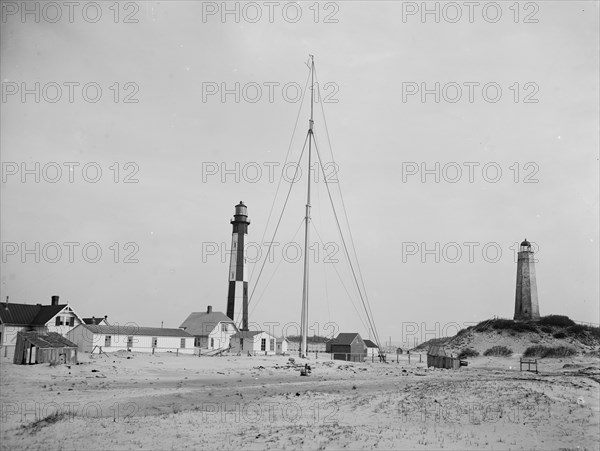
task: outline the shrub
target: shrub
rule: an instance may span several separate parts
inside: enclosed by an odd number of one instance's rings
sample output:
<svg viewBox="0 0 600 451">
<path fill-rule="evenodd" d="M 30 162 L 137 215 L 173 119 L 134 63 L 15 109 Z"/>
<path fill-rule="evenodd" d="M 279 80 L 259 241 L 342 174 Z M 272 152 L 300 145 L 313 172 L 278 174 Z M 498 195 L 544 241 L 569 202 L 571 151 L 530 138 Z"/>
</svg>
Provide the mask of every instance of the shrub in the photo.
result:
<svg viewBox="0 0 600 451">
<path fill-rule="evenodd" d="M 546 333 L 552 333 L 552 328 L 547 326 L 543 326 L 539 329 L 543 332 Z"/>
<path fill-rule="evenodd" d="M 538 357 L 542 358 L 549 357 L 565 357 L 578 354 L 576 350 L 572 348 L 567 346 L 563 346 L 549 347 L 541 345 L 535 345 L 527 348 L 523 354 L 524 357 Z"/>
<path fill-rule="evenodd" d="M 566 338 L 566 334 L 564 332 L 560 331 L 553 334 L 553 337 L 559 339 Z"/>
<path fill-rule="evenodd" d="M 539 323 L 540 325 L 564 327 L 574 326 L 575 322 L 568 317 L 563 315 L 548 315 L 540 318 Z"/>
<path fill-rule="evenodd" d="M 537 332 L 537 328 L 535 324 L 527 322 L 523 322 L 511 320 L 502 319 L 493 320 L 492 328 L 498 330 L 510 330 L 516 332 Z"/>
<path fill-rule="evenodd" d="M 484 352 L 484 356 L 506 357 L 507 357 L 511 356 L 513 352 L 511 349 L 504 346 L 492 346 L 494 347 L 488 349 Z"/>
<path fill-rule="evenodd" d="M 574 335 L 585 335 L 587 331 L 593 334 L 594 334 L 594 329 L 599 329 L 594 327 L 578 324 L 574 324 L 576 325 L 571 326 L 566 329 L 569 332 Z M 597 336 L 597 332 L 596 330 L 596 334 Z"/>
<path fill-rule="evenodd" d="M 475 350 L 472 348 L 465 348 L 458 354 L 458 358 L 461 359 L 466 359 L 466 358 L 479 356 L 479 352 Z"/>
</svg>

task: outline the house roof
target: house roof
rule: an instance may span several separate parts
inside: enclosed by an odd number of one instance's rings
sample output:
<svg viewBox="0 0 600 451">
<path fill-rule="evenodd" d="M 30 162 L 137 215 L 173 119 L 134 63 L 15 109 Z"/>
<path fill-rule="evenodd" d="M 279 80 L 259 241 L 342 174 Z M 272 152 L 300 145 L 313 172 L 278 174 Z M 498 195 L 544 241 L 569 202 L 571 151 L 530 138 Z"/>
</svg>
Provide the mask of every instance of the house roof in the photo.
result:
<svg viewBox="0 0 600 451">
<path fill-rule="evenodd" d="M 18 335 L 21 335 L 24 339 L 32 344 L 37 347 L 42 348 L 62 348 L 64 347 L 77 348 L 77 345 L 73 343 L 61 335 L 57 333 L 52 332 L 46 333 L 41 333 L 33 331 L 27 332 L 19 332 Z"/>
<path fill-rule="evenodd" d="M 349 345 L 353 342 L 357 335 L 358 336 L 362 339 L 362 338 L 359 333 L 339 333 L 337 337 L 329 343 L 335 345 Z"/>
<path fill-rule="evenodd" d="M 447 355 L 443 346 L 437 345 L 431 345 L 428 350 L 427 354 L 431 356 L 445 356 Z"/>
<path fill-rule="evenodd" d="M 91 331 L 92 333 L 106 335 L 133 335 L 156 336 L 166 336 L 186 338 L 192 337 L 192 335 L 182 329 L 168 328 L 140 327 L 134 325 L 130 326 L 110 325 L 89 325 L 85 324 L 78 327 L 84 327 Z"/>
<path fill-rule="evenodd" d="M 372 341 L 368 339 L 365 339 L 363 340 L 365 344 L 368 348 L 378 348 L 378 346 Z"/>
<path fill-rule="evenodd" d="M 272 337 L 272 335 L 267 332 L 263 331 L 239 331 L 233 335 L 232 338 L 252 338 L 257 335 L 260 334 L 264 333 Z"/>
<path fill-rule="evenodd" d="M 69 305 L 65 304 L 59 305 L 24 304 L 20 303 L 2 303 L 0 306 L 0 320 L 3 324 L 20 325 L 44 325 Z"/>
<path fill-rule="evenodd" d="M 194 336 L 208 336 L 211 331 L 221 322 L 235 324 L 231 319 L 221 312 L 213 312 L 209 313 L 205 312 L 192 312 L 185 321 L 179 327 Z"/>
<path fill-rule="evenodd" d="M 92 325 L 97 325 L 106 319 L 103 317 L 90 317 L 88 318 L 82 318 L 82 320 L 85 324 Z"/>
</svg>

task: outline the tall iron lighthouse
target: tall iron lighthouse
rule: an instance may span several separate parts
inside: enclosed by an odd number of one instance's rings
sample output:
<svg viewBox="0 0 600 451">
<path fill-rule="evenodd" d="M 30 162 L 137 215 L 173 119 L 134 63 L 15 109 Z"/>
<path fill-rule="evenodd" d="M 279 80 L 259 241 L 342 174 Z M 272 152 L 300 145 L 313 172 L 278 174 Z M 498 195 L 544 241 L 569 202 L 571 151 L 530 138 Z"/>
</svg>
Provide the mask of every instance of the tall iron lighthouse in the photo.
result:
<svg viewBox="0 0 600 451">
<path fill-rule="evenodd" d="M 518 254 L 516 287 L 515 306 L 514 320 L 537 320 L 540 318 L 538 301 L 536 277 L 534 262 L 534 254 L 531 248 L 531 244 L 525 239 L 520 245 Z"/>
<path fill-rule="evenodd" d="M 242 201 L 235 207 L 235 213 L 233 219 L 229 222 L 233 225 L 229 275 L 229 283 L 227 303 L 227 316 L 234 321 L 239 321 L 240 315 L 242 320 L 240 330 L 248 331 L 248 291 L 247 268 L 245 254 L 245 241 L 250 221 L 247 215 L 247 208 Z"/>
</svg>

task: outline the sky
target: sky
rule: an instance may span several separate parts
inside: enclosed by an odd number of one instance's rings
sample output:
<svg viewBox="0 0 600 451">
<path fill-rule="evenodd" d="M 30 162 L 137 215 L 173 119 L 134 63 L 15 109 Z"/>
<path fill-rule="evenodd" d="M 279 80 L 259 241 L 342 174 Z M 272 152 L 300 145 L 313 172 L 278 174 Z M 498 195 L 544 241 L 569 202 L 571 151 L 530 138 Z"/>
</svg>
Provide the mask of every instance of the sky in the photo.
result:
<svg viewBox="0 0 600 451">
<path fill-rule="evenodd" d="M 329 183 L 325 184 L 312 146 L 313 169 L 309 321 L 311 332 L 326 335 L 355 331 L 371 337 L 343 248 L 346 242 L 365 288 L 380 341 L 407 342 L 454 334 L 458 329 L 492 317 L 513 318 L 517 245 L 525 238 L 534 243 L 540 314 L 564 314 L 576 320 L 598 323 L 599 315 L 599 60 L 598 3 L 569 1 L 483 2 L 472 10 L 463 2 L 133 2 L 80 2 L 71 8 L 62 2 L 31 2 L 26 12 L 20 2 L 3 2 L 0 27 L 2 98 L 0 109 L 2 277 L 1 300 L 45 304 L 56 294 L 82 316 L 107 316 L 112 323 L 178 327 L 192 311 L 226 311 L 231 218 L 240 199 L 249 207 L 250 323 L 278 334 L 297 334 L 301 308 L 303 220 L 305 214 L 307 149 L 301 162 L 303 177 L 294 184 L 274 240 L 273 257 L 259 273 L 275 228 L 307 134 L 310 112 L 309 55 L 314 55 L 319 92 L 314 108 L 314 129 L 318 149 Z M 327 188 L 346 237 L 339 238 Z"/>
</svg>

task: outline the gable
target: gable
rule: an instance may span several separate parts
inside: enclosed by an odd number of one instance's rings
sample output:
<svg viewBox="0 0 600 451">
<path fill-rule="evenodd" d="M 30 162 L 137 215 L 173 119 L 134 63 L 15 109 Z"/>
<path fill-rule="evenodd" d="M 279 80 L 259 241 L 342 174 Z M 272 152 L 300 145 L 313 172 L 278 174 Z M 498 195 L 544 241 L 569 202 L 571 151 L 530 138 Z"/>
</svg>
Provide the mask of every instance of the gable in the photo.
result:
<svg viewBox="0 0 600 451">
<path fill-rule="evenodd" d="M 233 324 L 237 332 L 237 328 L 231 319 L 221 312 L 213 312 L 209 313 L 205 312 L 192 312 L 185 321 L 181 324 L 180 329 L 182 329 L 194 336 L 207 336 L 221 323 Z"/>
</svg>

